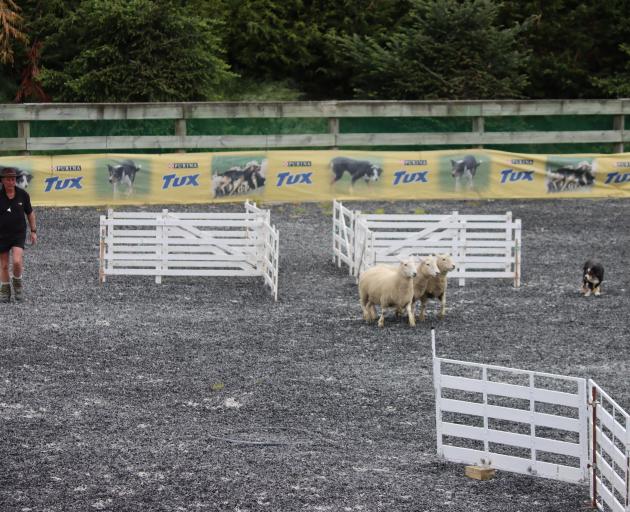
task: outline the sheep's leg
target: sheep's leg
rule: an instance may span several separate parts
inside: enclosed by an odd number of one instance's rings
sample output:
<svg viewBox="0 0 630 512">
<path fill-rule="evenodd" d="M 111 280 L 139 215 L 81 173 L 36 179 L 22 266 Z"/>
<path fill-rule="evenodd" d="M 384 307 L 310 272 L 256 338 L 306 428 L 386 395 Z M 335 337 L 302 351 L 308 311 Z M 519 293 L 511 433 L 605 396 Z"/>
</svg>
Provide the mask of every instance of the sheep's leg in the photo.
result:
<svg viewBox="0 0 630 512">
<path fill-rule="evenodd" d="M 362 295 L 360 297 L 360 303 L 363 314 L 363 318 L 369 323 L 371 319 L 371 317 L 369 309 L 369 301 L 367 297 Z"/>
<path fill-rule="evenodd" d="M 370 304 L 370 310 L 369 308 L 370 314 L 370 319 L 371 321 L 376 320 L 377 316 L 376 306 L 374 304 Z"/>
<path fill-rule="evenodd" d="M 406 307 L 408 314 L 409 322 L 410 326 L 416 326 L 414 310 L 413 312 L 412 307 L 412 302 L 409 302 Z"/>
<path fill-rule="evenodd" d="M 441 297 L 441 307 L 439 316 L 443 319 L 445 317 L 446 307 L 446 292 L 444 292 Z"/>
<path fill-rule="evenodd" d="M 422 298 L 421 301 L 421 307 L 420 311 L 419 318 L 420 321 L 424 321 L 425 319 L 426 306 L 427 300 L 426 298 Z"/>
<path fill-rule="evenodd" d="M 367 308 L 362 302 L 361 305 L 364 321 L 365 319 L 368 323 L 370 320 L 369 313 Z"/>
<path fill-rule="evenodd" d="M 411 312 L 414 319 L 415 321 L 416 306 L 417 302 L 416 300 L 412 300 L 411 303 Z"/>
<path fill-rule="evenodd" d="M 383 307 L 381 307 L 381 314 L 378 322 L 378 326 L 380 327 L 384 327 L 384 318 L 385 308 Z"/>
</svg>

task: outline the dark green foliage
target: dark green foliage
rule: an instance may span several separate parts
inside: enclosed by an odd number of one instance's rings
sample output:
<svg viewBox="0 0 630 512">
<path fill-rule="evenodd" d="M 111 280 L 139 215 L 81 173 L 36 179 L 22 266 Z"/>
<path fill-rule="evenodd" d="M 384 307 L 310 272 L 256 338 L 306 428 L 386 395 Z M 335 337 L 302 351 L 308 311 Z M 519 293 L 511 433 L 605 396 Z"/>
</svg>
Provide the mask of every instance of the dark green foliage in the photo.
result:
<svg viewBox="0 0 630 512">
<path fill-rule="evenodd" d="M 19 0 L 24 31 L 30 43 L 42 42 L 41 67 L 45 91 L 56 101 L 148 101 L 251 100 L 543 98 L 597 98 L 630 96 L 630 48 L 629 0 L 523 0 L 25 0 Z M 0 101 L 12 101 L 27 63 L 27 47 L 15 46 L 15 63 L 0 68 Z"/>
<path fill-rule="evenodd" d="M 229 59 L 235 70 L 248 80 L 254 82 L 283 81 L 304 92 L 309 99 L 352 98 L 352 91 L 348 80 L 349 68 L 339 54 L 342 49 L 336 43 L 335 35 L 370 34 L 387 33 L 409 9 L 409 0 L 372 0 L 368 2 L 353 0 L 330 1 L 274 0 L 225 0 L 229 8 L 226 41 L 229 51 Z"/>
<path fill-rule="evenodd" d="M 494 2 L 487 0 L 415 0 L 410 12 L 396 30 L 384 35 L 373 37 L 346 36 L 337 38 L 349 62 L 353 64 L 352 81 L 357 97 L 369 99 L 454 99 L 511 98 L 522 97 L 527 82 L 526 69 L 528 52 L 519 49 L 518 37 L 523 27 L 518 24 L 505 28 L 497 23 L 498 10 Z"/>
<path fill-rule="evenodd" d="M 610 79 L 620 73 L 628 59 L 628 54 L 622 51 L 621 44 L 630 41 L 630 0 L 611 0 L 603 2 L 599 0 L 578 1 L 574 0 L 509 0 L 501 3 L 501 20 L 507 24 L 533 18 L 522 38 L 522 44 L 532 50 L 532 60 L 528 72 L 530 83 L 525 92 L 529 98 L 569 98 L 573 99 L 610 97 L 618 94 L 618 88 L 606 86 Z"/>
<path fill-rule="evenodd" d="M 220 38 L 215 35 L 219 28 L 206 21 L 190 16 L 181 8 L 173 7 L 170 3 L 150 0 L 85 0 L 72 12 L 66 11 L 55 32 L 47 35 L 41 79 L 48 93 L 57 101 L 87 102 L 172 101 L 185 101 L 219 99 L 223 97 L 223 85 L 233 77 L 221 56 Z"/>
<path fill-rule="evenodd" d="M 626 62 L 624 67 L 616 70 L 615 72 L 608 76 L 593 79 L 594 84 L 602 90 L 606 96 L 625 98 L 630 97 L 630 44 L 621 44 L 620 48 L 626 55 Z"/>
</svg>

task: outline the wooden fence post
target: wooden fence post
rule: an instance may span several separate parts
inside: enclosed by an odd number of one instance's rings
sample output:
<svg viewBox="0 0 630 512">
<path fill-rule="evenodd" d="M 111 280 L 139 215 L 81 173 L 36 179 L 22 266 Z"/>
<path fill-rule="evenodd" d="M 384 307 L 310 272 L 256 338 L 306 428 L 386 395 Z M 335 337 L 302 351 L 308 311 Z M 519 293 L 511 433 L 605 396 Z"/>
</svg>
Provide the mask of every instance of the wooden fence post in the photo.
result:
<svg viewBox="0 0 630 512">
<path fill-rule="evenodd" d="M 485 121 L 484 117 L 474 117 L 472 121 L 472 131 L 474 132 L 481 137 L 484 133 L 485 129 Z M 482 148 L 483 148 L 483 144 L 480 144 L 475 147 Z"/>
<path fill-rule="evenodd" d="M 186 137 L 187 133 L 187 126 L 185 118 L 181 118 L 176 120 L 175 125 L 175 134 L 182 139 Z M 177 153 L 185 153 L 187 149 L 180 147 L 177 151 Z"/>
<path fill-rule="evenodd" d="M 17 124 L 18 134 L 18 138 L 23 138 L 24 140 L 26 150 L 21 152 L 21 154 L 26 156 L 31 154 L 28 148 L 28 140 L 30 137 L 30 121 L 18 121 Z"/>
<path fill-rule="evenodd" d="M 625 116 L 623 115 L 618 115 L 614 116 L 613 121 L 613 129 L 619 132 L 620 137 L 620 141 L 615 143 L 612 150 L 616 153 L 624 153 L 624 144 L 623 140 L 625 120 Z"/>
<path fill-rule="evenodd" d="M 337 150 L 338 148 L 337 144 L 339 133 L 339 118 L 328 118 L 328 125 L 329 133 L 333 135 L 333 142 L 334 140 L 333 147 L 330 149 Z"/>
</svg>

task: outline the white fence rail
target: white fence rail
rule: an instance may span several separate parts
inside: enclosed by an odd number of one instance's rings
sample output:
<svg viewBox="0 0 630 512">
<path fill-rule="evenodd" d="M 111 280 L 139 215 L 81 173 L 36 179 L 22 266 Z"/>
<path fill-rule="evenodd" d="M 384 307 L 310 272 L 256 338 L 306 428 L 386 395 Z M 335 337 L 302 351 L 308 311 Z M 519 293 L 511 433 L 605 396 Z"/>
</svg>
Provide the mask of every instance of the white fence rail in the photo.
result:
<svg viewBox="0 0 630 512">
<path fill-rule="evenodd" d="M 100 216 L 100 254 L 99 277 L 103 283 L 109 275 L 143 275 L 154 276 L 156 283 L 161 283 L 162 276 L 262 276 L 277 301 L 279 238 L 277 229 L 270 224 L 270 212 L 259 208 L 254 204 L 245 202 L 245 213 L 177 213 L 166 210 L 159 212 L 117 212 L 109 210 L 107 216 Z"/>
<path fill-rule="evenodd" d="M 591 447 L 591 494 L 593 507 L 602 511 L 623 512 L 630 512 L 630 415 L 626 412 L 600 387 L 592 379 L 588 383 L 590 392 L 592 413 L 589 418 L 589 429 L 592 436 Z"/>
<path fill-rule="evenodd" d="M 340 202 L 334 201 L 333 212 L 333 257 L 339 266 L 344 262 L 348 265 L 350 274 L 358 276 L 362 270 L 375 264 L 396 262 L 399 256 L 415 255 L 420 256 L 437 253 L 450 253 L 457 268 L 449 275 L 459 280 L 460 287 L 464 285 L 467 278 L 512 278 L 515 287 L 520 286 L 521 266 L 521 219 L 513 220 L 511 212 L 499 215 L 462 215 L 456 212 L 446 215 L 365 214 L 345 208 Z"/>
<path fill-rule="evenodd" d="M 349 267 L 351 275 L 354 270 L 354 261 L 355 227 L 354 229 L 355 216 L 354 212 L 343 206 L 341 202 L 333 201 L 333 261 L 339 268 L 343 262 Z"/>
<path fill-rule="evenodd" d="M 432 330 L 433 367 L 436 409 L 437 453 L 448 461 L 482 466 L 573 483 L 589 483 L 592 507 L 603 512 L 630 512 L 630 416 L 593 380 L 442 358 L 436 355 L 435 331 Z"/>
<path fill-rule="evenodd" d="M 574 483 L 588 483 L 588 448 L 586 380 L 564 376 L 440 358 L 435 355 L 435 340 L 433 336 L 433 364 L 436 405 L 437 453 L 449 461 L 483 466 Z"/>
</svg>

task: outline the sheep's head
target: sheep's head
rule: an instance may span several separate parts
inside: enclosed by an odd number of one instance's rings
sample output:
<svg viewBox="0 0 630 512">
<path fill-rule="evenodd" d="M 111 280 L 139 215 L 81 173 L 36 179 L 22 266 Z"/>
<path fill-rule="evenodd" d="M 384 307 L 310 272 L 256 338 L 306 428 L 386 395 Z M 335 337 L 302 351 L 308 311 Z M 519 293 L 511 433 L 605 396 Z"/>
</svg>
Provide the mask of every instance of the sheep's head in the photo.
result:
<svg viewBox="0 0 630 512">
<path fill-rule="evenodd" d="M 417 267 L 417 273 L 422 275 L 426 277 L 433 277 L 437 276 L 440 271 L 437 264 L 436 257 L 431 255 L 421 259 Z"/>
<path fill-rule="evenodd" d="M 411 257 L 409 258 L 401 259 L 399 266 L 399 271 L 404 277 L 409 278 L 414 278 L 417 273 L 417 267 L 416 269 L 417 264 L 415 260 Z"/>
<path fill-rule="evenodd" d="M 438 269 L 440 273 L 446 273 L 455 269 L 455 265 L 452 258 L 449 254 L 443 253 L 445 254 L 437 254 L 435 257 Z"/>
</svg>

